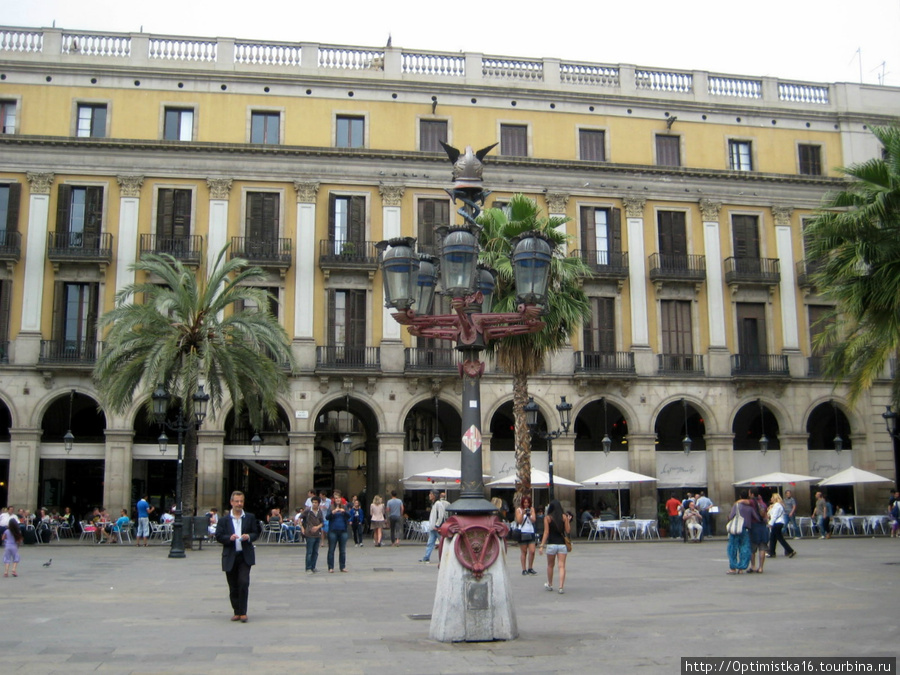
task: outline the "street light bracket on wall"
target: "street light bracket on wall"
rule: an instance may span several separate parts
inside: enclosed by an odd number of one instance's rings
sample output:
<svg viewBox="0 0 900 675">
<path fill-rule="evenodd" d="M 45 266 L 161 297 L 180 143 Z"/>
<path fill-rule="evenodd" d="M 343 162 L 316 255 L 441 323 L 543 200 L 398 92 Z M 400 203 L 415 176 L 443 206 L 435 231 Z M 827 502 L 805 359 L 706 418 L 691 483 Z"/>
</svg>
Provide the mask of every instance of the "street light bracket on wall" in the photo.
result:
<svg viewBox="0 0 900 675">
<path fill-rule="evenodd" d="M 692 448 L 692 440 L 689 435 L 688 430 L 688 413 L 687 415 L 688 403 L 683 397 L 681 401 L 683 407 L 683 411 L 685 432 L 685 436 L 682 441 L 682 448 L 685 455 L 689 455 Z"/>
<path fill-rule="evenodd" d="M 73 401 L 75 393 L 73 388 L 70 392 L 69 402 L 68 429 L 63 438 L 65 452 L 68 454 L 72 452 L 74 441 L 74 436 L 71 429 L 73 406 Z"/>
<path fill-rule="evenodd" d="M 765 408 L 760 399 L 756 399 L 760 410 L 761 426 L 761 436 L 759 440 L 759 447 L 762 454 L 766 455 L 769 445 L 769 440 L 766 436 L 765 432 L 764 421 Z"/>
<path fill-rule="evenodd" d="M 612 441 L 608 433 L 607 401 L 605 397 L 602 399 L 604 415 L 604 435 L 601 441 L 602 448 L 605 455 L 608 455 L 611 450 Z"/>
</svg>

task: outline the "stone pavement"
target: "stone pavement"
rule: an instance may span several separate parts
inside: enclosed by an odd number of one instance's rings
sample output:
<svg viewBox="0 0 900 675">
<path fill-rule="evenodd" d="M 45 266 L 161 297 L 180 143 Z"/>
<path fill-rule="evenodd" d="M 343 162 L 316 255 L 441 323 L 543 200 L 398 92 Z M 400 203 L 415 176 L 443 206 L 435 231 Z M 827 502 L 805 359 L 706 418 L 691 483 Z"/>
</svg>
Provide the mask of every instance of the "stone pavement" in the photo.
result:
<svg viewBox="0 0 900 675">
<path fill-rule="evenodd" d="M 520 635 L 518 641 L 443 645 L 427 638 L 438 566 L 417 564 L 425 544 L 408 542 L 397 548 L 348 548 L 348 574 L 327 574 L 324 551 L 319 558 L 321 574 L 305 576 L 302 545 L 259 545 L 252 575 L 249 624 L 233 623 L 217 545 L 209 545 L 181 560 L 168 560 L 166 547 L 77 545 L 69 542 L 23 547 L 18 578 L 0 578 L 0 672 L 7 673 L 254 673 L 496 673 L 616 672 L 679 673 L 681 656 L 896 656 L 900 629 L 900 540 L 881 537 L 796 541 L 798 557 L 769 559 L 764 575 L 727 576 L 726 540 L 718 538 L 697 545 L 671 541 L 610 543 L 576 540 L 564 596 L 544 591 L 545 559 L 536 558 L 537 577 L 521 577 L 517 550 L 508 557 Z M 50 568 L 40 565 L 52 556 Z"/>
</svg>

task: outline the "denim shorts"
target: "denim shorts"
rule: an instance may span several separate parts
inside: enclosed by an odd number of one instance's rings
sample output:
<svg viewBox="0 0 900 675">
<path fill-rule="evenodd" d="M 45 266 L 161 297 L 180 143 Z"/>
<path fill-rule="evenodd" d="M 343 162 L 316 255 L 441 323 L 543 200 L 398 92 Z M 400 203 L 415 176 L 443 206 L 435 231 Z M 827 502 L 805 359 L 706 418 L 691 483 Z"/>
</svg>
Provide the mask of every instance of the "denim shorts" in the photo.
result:
<svg viewBox="0 0 900 675">
<path fill-rule="evenodd" d="M 548 544 L 545 548 L 545 554 L 549 556 L 559 554 L 566 555 L 568 552 L 567 548 L 565 544 Z"/>
</svg>

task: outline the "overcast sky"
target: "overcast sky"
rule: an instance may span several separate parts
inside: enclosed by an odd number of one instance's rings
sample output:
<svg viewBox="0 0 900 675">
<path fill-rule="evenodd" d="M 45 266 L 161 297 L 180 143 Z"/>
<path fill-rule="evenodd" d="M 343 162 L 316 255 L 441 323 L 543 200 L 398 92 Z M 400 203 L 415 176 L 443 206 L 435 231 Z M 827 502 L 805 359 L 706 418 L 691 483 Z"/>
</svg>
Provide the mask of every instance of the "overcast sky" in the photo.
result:
<svg viewBox="0 0 900 675">
<path fill-rule="evenodd" d="M 390 33 L 394 47 L 441 51 L 469 51 L 502 56 L 551 57 L 607 64 L 628 63 L 638 65 L 759 76 L 767 75 L 818 82 L 861 82 L 900 86 L 900 0 L 756 0 L 748 3 L 731 0 L 626 0 L 613 3 L 608 0 L 453 0 L 435 3 L 410 0 L 311 2 L 307 0 L 150 0 L 0 0 L 0 25 L 37 27 L 52 26 L 69 29 L 133 32 L 210 37 L 217 36 L 377 47 L 385 44 Z"/>
</svg>

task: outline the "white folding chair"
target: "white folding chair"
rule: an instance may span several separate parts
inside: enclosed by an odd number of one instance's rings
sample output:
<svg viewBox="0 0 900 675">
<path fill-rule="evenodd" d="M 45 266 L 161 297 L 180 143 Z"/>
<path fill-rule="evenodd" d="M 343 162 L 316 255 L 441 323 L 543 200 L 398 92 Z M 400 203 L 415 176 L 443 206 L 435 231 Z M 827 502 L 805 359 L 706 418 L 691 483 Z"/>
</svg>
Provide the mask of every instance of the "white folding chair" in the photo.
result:
<svg viewBox="0 0 900 675">
<path fill-rule="evenodd" d="M 280 543 L 282 536 L 281 522 L 268 522 L 265 527 L 264 532 L 266 539 L 266 543 L 270 543 L 272 538 L 275 538 L 276 543 Z"/>
</svg>

